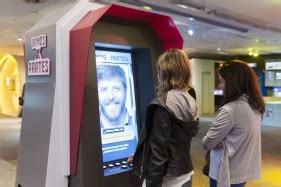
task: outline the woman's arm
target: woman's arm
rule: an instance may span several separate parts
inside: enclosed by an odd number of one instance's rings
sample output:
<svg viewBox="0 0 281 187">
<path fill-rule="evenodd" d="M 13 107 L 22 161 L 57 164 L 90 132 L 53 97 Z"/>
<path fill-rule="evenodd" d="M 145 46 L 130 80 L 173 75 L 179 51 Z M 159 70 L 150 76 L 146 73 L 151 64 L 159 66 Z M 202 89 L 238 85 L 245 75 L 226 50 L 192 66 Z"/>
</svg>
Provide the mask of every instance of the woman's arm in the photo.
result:
<svg viewBox="0 0 281 187">
<path fill-rule="evenodd" d="M 202 139 L 203 146 L 205 150 L 209 150 L 213 149 L 222 142 L 227 135 L 231 130 L 234 124 L 233 125 L 232 117 L 228 110 L 226 110 L 223 106 L 219 111 L 218 115 L 215 120 L 212 124 L 206 136 Z"/>
<path fill-rule="evenodd" d="M 152 117 L 152 130 L 149 142 L 150 150 L 150 154 L 149 156 L 146 180 L 146 186 L 149 187 L 161 187 L 162 185 L 164 172 L 165 168 L 165 164 L 167 163 L 169 154 L 169 145 L 171 134 L 171 117 L 169 113 L 163 108 L 159 106 L 157 106 L 154 111 Z"/>
</svg>

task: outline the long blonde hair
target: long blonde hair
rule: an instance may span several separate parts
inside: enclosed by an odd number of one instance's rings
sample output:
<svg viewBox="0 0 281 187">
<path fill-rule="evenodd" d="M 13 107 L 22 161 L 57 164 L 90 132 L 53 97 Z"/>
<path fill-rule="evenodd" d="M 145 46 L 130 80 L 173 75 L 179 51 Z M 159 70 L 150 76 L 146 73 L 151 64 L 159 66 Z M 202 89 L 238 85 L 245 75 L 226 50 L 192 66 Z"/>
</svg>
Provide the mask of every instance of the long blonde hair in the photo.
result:
<svg viewBox="0 0 281 187">
<path fill-rule="evenodd" d="M 189 84 L 191 75 L 189 63 L 189 60 L 187 56 L 182 50 L 178 49 L 172 49 L 168 51 L 167 51 L 161 55 L 160 56 L 156 65 L 158 73 L 157 72 L 158 85 L 157 87 L 158 95 L 168 91 L 172 89 L 179 88 L 177 89 L 189 88 L 190 86 Z"/>
</svg>

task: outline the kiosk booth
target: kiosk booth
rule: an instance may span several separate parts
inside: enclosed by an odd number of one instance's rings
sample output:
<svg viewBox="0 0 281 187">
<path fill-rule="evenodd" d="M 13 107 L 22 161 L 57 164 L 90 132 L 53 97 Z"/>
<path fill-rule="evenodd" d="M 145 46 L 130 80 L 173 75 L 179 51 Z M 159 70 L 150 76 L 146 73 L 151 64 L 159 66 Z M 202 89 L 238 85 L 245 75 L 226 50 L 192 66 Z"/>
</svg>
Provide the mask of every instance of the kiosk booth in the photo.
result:
<svg viewBox="0 0 281 187">
<path fill-rule="evenodd" d="M 110 186 L 114 187 L 139 186 L 139 181 L 132 171 L 132 166 L 126 163 L 127 158 L 134 153 L 138 140 L 138 136 L 144 119 L 145 109 L 154 96 L 155 74 L 155 63 L 160 53 L 170 48 L 182 48 L 183 40 L 175 25 L 170 17 L 151 12 L 118 5 L 101 5 L 82 1 L 68 6 L 49 14 L 28 32 L 26 43 L 26 69 L 27 73 L 22 124 L 16 182 L 16 187 L 36 187 L 40 186 L 57 187 L 69 186 L 74 187 L 95 187 Z"/>
</svg>

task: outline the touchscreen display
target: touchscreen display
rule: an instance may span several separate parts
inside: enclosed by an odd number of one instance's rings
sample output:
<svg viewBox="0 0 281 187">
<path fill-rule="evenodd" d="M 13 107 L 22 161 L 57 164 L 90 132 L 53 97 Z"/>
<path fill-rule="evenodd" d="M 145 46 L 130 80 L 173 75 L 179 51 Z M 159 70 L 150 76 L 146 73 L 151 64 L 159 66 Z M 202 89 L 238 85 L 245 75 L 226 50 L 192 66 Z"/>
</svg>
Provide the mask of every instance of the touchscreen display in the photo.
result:
<svg viewBox="0 0 281 187">
<path fill-rule="evenodd" d="M 138 132 L 136 112 L 135 94 L 132 67 L 132 56 L 130 52 L 124 51 L 119 52 L 106 50 L 98 50 L 96 52 L 96 61 L 97 79 L 99 103 L 100 125 L 102 148 L 103 166 L 104 176 L 107 176 L 127 171 L 132 169 L 132 165 L 128 165 L 126 161 L 129 156 L 135 152 L 138 140 Z"/>
</svg>

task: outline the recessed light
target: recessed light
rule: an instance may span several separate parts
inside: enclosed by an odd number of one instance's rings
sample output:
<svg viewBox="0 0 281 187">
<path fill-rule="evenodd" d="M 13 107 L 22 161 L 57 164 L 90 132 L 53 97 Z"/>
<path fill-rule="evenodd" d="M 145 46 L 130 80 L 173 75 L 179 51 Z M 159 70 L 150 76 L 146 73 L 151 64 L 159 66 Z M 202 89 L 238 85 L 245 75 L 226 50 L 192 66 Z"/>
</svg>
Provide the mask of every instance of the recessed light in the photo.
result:
<svg viewBox="0 0 281 187">
<path fill-rule="evenodd" d="M 24 39 L 21 38 L 17 38 L 17 41 L 22 41 Z"/>
<path fill-rule="evenodd" d="M 194 21 L 194 18 L 190 17 L 188 19 L 192 21 Z"/>
<path fill-rule="evenodd" d="M 194 33 L 192 29 L 189 29 L 188 32 L 189 35 L 193 35 Z"/>
<path fill-rule="evenodd" d="M 221 48 L 217 48 L 217 51 L 221 51 Z"/>
<path fill-rule="evenodd" d="M 184 5 L 180 4 L 176 5 L 178 6 L 186 9 L 188 9 L 188 7 Z"/>
<path fill-rule="evenodd" d="M 142 8 L 144 8 L 146 10 L 152 10 L 152 8 L 148 6 L 142 6 Z"/>
<path fill-rule="evenodd" d="M 258 52 L 254 52 L 253 56 L 256 57 L 260 56 L 259 55 Z"/>
</svg>

